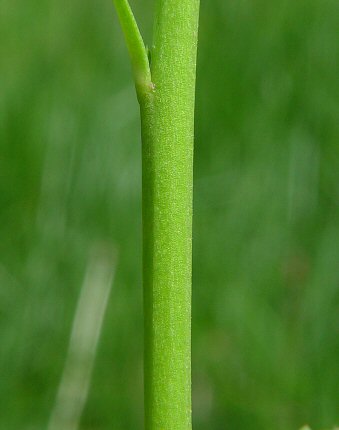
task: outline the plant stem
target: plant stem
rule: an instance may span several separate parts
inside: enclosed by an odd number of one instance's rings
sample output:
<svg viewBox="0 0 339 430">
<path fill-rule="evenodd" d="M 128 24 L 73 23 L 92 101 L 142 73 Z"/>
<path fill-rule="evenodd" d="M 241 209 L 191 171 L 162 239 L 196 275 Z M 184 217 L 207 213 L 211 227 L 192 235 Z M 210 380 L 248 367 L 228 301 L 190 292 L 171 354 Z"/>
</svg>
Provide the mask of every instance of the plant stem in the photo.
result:
<svg viewBox="0 0 339 430">
<path fill-rule="evenodd" d="M 143 264 L 144 286 L 145 352 L 145 430 L 187 430 L 191 428 L 191 287 L 193 152 L 196 52 L 199 0 L 157 0 L 154 33 L 154 43 L 152 50 L 151 77 L 156 89 L 141 102 L 143 175 L 143 239 L 144 259 Z"/>
<path fill-rule="evenodd" d="M 145 337 L 145 430 L 188 430 L 192 428 L 191 417 L 191 287 L 192 231 L 193 149 L 196 54 L 198 23 L 199 0 L 156 0 L 154 32 L 154 41 L 151 52 L 151 85 L 146 85 L 138 97 L 141 109 L 143 190 L 143 270 Z"/>
</svg>

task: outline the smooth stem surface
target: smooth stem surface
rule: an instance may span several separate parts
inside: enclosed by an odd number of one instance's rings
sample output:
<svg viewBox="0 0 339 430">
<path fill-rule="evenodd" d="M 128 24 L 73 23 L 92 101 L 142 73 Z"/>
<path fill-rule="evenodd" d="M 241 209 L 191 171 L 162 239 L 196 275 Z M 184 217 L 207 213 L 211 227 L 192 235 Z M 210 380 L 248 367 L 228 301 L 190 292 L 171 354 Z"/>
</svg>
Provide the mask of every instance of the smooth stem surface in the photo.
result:
<svg viewBox="0 0 339 430">
<path fill-rule="evenodd" d="M 145 430 L 191 430 L 191 287 L 193 152 L 195 76 L 199 0 L 157 0 L 156 7 L 154 37 L 152 52 L 151 77 L 156 89 L 141 99 L 143 176 L 143 240 L 144 258 L 143 265 L 144 287 L 145 349 Z"/>
</svg>

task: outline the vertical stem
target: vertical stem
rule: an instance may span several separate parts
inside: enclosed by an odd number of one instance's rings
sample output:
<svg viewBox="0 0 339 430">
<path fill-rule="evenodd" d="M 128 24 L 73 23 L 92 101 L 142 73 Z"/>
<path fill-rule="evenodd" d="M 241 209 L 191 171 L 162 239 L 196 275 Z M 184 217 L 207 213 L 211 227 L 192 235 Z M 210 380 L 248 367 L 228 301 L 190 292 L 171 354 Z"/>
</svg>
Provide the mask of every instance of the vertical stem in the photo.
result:
<svg viewBox="0 0 339 430">
<path fill-rule="evenodd" d="M 199 0 L 156 0 L 154 39 L 152 51 L 151 75 L 155 90 L 146 92 L 139 100 L 141 108 L 143 175 L 143 256 L 145 343 L 145 430 L 188 430 L 192 428 L 191 419 L 191 287 L 193 152 L 195 79 Z"/>
</svg>

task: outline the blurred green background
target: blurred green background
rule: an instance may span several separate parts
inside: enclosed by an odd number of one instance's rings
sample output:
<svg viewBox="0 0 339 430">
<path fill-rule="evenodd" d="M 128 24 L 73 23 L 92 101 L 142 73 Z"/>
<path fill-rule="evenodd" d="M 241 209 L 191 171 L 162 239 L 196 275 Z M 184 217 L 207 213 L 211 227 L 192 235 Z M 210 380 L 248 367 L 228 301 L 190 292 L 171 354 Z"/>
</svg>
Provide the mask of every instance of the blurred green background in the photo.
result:
<svg viewBox="0 0 339 430">
<path fill-rule="evenodd" d="M 193 392 L 195 429 L 295 430 L 307 422 L 317 429 L 338 425 L 339 345 L 339 79 L 339 4 L 337 0 L 219 0 L 202 2 L 197 89 L 195 159 L 193 315 Z M 0 428 L 8 430 L 46 429 L 64 363 L 75 308 L 91 251 L 98 242 L 116 250 L 119 256 L 115 278 L 100 339 L 89 396 L 81 422 L 81 430 L 136 429 L 143 427 L 142 344 L 140 133 L 138 110 L 126 47 L 110 0 L 1 0 L 0 11 Z M 147 43 L 151 43 L 153 1 L 131 1 Z"/>
</svg>

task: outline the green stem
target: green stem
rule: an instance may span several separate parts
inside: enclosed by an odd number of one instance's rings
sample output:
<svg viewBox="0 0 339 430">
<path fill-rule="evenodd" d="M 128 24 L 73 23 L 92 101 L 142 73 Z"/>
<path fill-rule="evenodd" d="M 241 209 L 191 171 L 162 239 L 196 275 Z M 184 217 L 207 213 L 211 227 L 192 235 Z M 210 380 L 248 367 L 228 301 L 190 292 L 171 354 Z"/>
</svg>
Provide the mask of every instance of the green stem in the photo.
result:
<svg viewBox="0 0 339 430">
<path fill-rule="evenodd" d="M 193 143 L 196 55 L 199 0 L 156 0 L 156 7 L 151 69 L 151 91 L 144 91 L 139 98 L 142 128 L 143 208 L 143 269 L 145 336 L 145 430 L 188 430 L 192 428 L 191 417 L 191 282 L 192 236 Z"/>
</svg>

